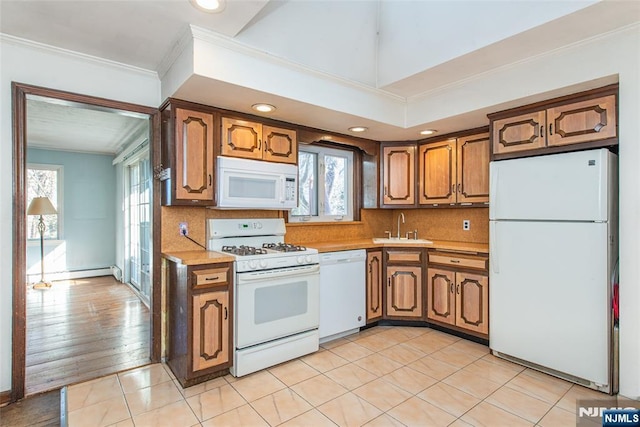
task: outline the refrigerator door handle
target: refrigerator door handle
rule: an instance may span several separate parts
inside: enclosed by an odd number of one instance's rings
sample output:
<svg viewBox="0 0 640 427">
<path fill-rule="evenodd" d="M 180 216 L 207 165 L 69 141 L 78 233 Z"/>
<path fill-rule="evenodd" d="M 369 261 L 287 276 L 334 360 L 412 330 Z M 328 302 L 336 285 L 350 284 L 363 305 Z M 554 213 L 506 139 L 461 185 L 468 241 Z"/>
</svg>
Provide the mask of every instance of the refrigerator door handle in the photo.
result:
<svg viewBox="0 0 640 427">
<path fill-rule="evenodd" d="M 491 187 L 490 190 L 490 206 L 493 206 L 494 210 L 497 206 L 498 197 L 497 199 L 498 194 L 497 189 L 499 173 L 499 167 L 495 163 L 491 169 L 490 182 Z"/>
<path fill-rule="evenodd" d="M 497 244 L 496 245 L 497 239 L 497 225 L 495 221 L 490 221 L 490 235 L 491 239 L 490 244 L 490 259 L 491 267 L 492 271 L 496 274 L 500 272 L 499 267 L 499 259 L 498 261 L 499 254 L 499 250 Z"/>
</svg>

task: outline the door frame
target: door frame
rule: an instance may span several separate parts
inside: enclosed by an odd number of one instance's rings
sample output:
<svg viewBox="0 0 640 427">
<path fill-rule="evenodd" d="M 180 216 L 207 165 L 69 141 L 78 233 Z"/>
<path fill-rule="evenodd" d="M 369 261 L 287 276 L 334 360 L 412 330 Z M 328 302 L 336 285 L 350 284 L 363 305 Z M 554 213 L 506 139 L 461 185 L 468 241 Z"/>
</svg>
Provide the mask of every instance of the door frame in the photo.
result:
<svg viewBox="0 0 640 427">
<path fill-rule="evenodd" d="M 148 115 L 150 123 L 150 162 L 153 174 L 160 162 L 160 114 L 157 108 L 150 107 L 52 89 L 12 82 L 12 108 L 13 154 L 13 233 L 12 237 L 13 251 L 12 281 L 13 285 L 12 343 L 12 373 L 11 402 L 24 398 L 25 392 L 26 368 L 26 231 L 26 165 L 27 135 L 27 113 L 26 108 L 27 96 L 31 95 L 57 99 L 65 102 L 83 104 L 102 109 L 111 109 Z M 161 304 L 160 215 L 160 181 L 153 178 L 152 227 L 152 255 L 153 261 L 151 275 L 153 286 L 151 298 L 150 358 L 151 362 L 159 362 L 161 354 Z"/>
</svg>

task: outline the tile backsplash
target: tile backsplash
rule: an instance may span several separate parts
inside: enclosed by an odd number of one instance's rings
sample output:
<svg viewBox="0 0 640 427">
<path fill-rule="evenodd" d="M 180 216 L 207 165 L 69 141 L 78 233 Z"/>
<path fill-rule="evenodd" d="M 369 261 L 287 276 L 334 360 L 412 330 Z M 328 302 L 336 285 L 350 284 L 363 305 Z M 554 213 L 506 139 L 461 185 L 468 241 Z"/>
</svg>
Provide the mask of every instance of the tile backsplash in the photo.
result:
<svg viewBox="0 0 640 427">
<path fill-rule="evenodd" d="M 303 242 L 310 245 L 314 242 L 354 240 L 385 236 L 384 230 L 391 231 L 395 236 L 397 232 L 397 217 L 400 212 L 404 212 L 406 223 L 401 225 L 402 236 L 408 231 L 417 229 L 419 238 L 438 240 L 463 241 L 477 243 L 487 243 L 489 235 L 488 207 L 474 208 L 402 209 L 362 209 L 360 222 L 333 224 L 287 224 L 286 242 Z M 162 207 L 162 238 L 161 251 L 166 252 L 201 249 L 200 247 L 179 234 L 179 223 L 184 222 L 188 224 L 189 236 L 206 247 L 206 218 L 275 218 L 284 216 L 282 211 L 251 210 L 218 210 L 199 207 Z M 470 231 L 463 231 L 462 226 L 463 220 L 470 220 Z"/>
</svg>

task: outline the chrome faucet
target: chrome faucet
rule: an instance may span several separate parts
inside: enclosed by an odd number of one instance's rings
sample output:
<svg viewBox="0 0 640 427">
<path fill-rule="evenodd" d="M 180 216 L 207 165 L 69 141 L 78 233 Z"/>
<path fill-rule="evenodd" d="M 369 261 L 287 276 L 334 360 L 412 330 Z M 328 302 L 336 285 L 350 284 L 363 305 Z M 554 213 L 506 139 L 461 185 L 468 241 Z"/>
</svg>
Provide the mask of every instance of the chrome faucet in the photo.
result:
<svg viewBox="0 0 640 427">
<path fill-rule="evenodd" d="M 399 216 L 398 214 L 397 225 L 397 238 L 399 239 L 401 238 L 400 225 L 400 218 L 402 218 L 402 222 L 404 225 L 405 221 L 405 217 L 403 212 L 400 212 Z"/>
</svg>

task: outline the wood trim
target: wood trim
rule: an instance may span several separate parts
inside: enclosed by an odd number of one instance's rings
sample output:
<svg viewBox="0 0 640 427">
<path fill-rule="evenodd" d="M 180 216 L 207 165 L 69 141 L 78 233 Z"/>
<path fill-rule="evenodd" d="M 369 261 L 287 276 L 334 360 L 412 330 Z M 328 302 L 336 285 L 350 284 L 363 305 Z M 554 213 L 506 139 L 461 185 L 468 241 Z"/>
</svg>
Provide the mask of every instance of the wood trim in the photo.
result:
<svg viewBox="0 0 640 427">
<path fill-rule="evenodd" d="M 618 141 L 618 138 L 611 138 L 602 140 L 561 146 L 546 147 L 542 149 L 534 149 L 530 150 L 499 154 L 491 152 L 491 161 L 498 160 L 505 160 L 509 159 L 536 156 L 569 152 L 595 148 L 609 147 L 617 145 Z"/>
<path fill-rule="evenodd" d="M 9 403 L 11 402 L 11 390 L 6 390 L 8 391 L 4 391 L 0 392 L 0 407 L 4 406 Z"/>
<path fill-rule="evenodd" d="M 442 135 L 434 136 L 428 138 L 422 139 L 417 141 L 418 145 L 428 144 L 441 141 L 460 138 L 461 137 L 469 136 L 477 134 L 488 133 L 489 131 L 489 125 L 486 126 L 454 132 Z"/>
<path fill-rule="evenodd" d="M 29 89 L 12 82 L 13 108 L 13 157 L 14 161 L 13 168 L 13 237 L 12 243 L 13 263 L 13 289 L 12 346 L 12 378 L 11 401 L 14 402 L 23 398 L 25 393 L 26 343 L 26 236 L 26 150 L 27 143 L 26 128 L 26 96 Z"/>
<path fill-rule="evenodd" d="M 150 341 L 151 354 L 150 357 L 152 362 L 160 362 L 162 353 L 162 277 L 161 236 L 161 215 L 162 181 L 153 178 L 152 229 L 152 281 L 153 285 L 151 299 L 151 316 Z M 150 151 L 150 165 L 159 165 L 162 160 L 161 151 L 161 114 L 159 110 L 155 110 L 150 117 L 151 125 L 150 129 L 152 145 Z"/>
<path fill-rule="evenodd" d="M 148 116 L 152 120 L 153 126 L 150 130 L 153 147 L 150 151 L 150 162 L 155 165 L 153 155 L 159 154 L 160 144 L 160 119 L 158 109 L 140 105 L 14 82 L 12 82 L 13 142 L 13 208 L 12 269 L 13 273 L 12 358 L 12 379 L 11 402 L 24 398 L 25 390 L 26 308 L 26 215 L 26 149 L 27 145 L 26 110 L 26 97 L 31 95 L 58 99 L 70 103 L 87 104 L 107 109 L 124 110 Z M 161 331 L 160 238 L 160 183 L 154 179 L 153 222 L 153 282 L 151 327 L 151 362 L 160 361 Z"/>
</svg>

